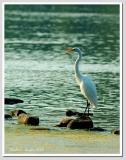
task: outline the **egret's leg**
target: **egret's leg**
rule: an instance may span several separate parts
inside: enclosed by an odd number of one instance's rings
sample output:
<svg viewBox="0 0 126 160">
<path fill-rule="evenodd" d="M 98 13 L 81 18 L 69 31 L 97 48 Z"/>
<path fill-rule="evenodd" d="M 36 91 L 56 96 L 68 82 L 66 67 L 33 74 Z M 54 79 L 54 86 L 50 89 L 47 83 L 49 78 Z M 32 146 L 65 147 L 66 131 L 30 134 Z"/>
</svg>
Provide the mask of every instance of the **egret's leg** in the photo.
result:
<svg viewBox="0 0 126 160">
<path fill-rule="evenodd" d="M 87 100 L 87 104 L 88 112 L 88 117 L 89 115 L 89 110 L 90 104 Z"/>
<path fill-rule="evenodd" d="M 88 100 L 87 99 L 86 107 L 84 113 L 85 114 L 88 108 L 89 104 Z"/>
<path fill-rule="evenodd" d="M 88 117 L 89 115 L 89 106 L 88 108 Z"/>
<path fill-rule="evenodd" d="M 87 105 L 84 112 L 84 114 L 85 114 L 87 110 Z"/>
</svg>

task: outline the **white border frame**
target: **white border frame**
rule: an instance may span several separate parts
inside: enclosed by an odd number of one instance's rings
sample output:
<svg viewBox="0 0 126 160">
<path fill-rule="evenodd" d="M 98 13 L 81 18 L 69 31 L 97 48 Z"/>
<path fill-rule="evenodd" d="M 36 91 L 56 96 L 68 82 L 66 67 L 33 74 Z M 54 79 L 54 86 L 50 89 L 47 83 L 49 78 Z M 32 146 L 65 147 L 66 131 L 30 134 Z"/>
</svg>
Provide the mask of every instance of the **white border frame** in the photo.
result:
<svg viewBox="0 0 126 160">
<path fill-rule="evenodd" d="M 25 157 L 61 157 L 107 157 L 122 157 L 123 155 L 123 145 L 122 140 L 123 136 L 122 131 L 122 123 L 123 119 L 122 114 L 123 109 L 122 98 L 122 66 L 123 68 L 122 59 L 122 23 L 122 11 L 123 13 L 122 6 L 122 2 L 79 2 L 81 1 L 77 2 L 73 1 L 73 2 L 37 2 L 3 2 L 2 5 L 2 21 L 4 22 L 4 7 L 6 4 L 15 5 L 13 4 L 22 5 L 28 5 L 32 4 L 37 5 L 66 5 L 87 5 L 85 4 L 93 5 L 98 4 L 105 5 L 103 4 L 114 5 L 119 5 L 120 7 L 120 153 L 118 154 L 6 154 L 4 150 L 5 150 L 5 144 L 4 127 L 4 64 L 5 60 L 4 55 L 4 24 L 3 22 L 2 25 L 2 61 L 2 74 L 3 72 L 2 79 L 2 115 L 2 135 L 3 139 L 2 144 L 2 156 L 6 157 L 18 157 L 16 156 Z"/>
</svg>

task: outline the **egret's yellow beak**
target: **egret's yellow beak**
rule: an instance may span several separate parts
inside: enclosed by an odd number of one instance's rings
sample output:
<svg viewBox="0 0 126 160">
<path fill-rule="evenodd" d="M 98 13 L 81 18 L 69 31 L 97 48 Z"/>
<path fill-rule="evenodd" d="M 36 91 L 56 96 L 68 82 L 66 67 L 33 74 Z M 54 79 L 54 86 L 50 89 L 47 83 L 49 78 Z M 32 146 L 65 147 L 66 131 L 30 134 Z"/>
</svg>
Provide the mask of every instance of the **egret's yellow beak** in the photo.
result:
<svg viewBox="0 0 126 160">
<path fill-rule="evenodd" d="M 73 50 L 73 48 L 67 48 L 66 52 L 67 50 L 67 54 L 70 54 Z"/>
</svg>

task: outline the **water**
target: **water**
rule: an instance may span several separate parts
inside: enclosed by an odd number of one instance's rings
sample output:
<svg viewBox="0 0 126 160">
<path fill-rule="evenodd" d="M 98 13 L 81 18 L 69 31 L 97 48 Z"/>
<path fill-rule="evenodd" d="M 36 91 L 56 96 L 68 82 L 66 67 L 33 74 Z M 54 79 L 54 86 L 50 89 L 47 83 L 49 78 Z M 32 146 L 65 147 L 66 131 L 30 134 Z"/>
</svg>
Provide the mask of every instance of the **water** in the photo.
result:
<svg viewBox="0 0 126 160">
<path fill-rule="evenodd" d="M 57 124 L 62 118 L 64 116 L 67 109 L 74 109 L 83 113 L 86 100 L 80 95 L 80 91 L 75 81 L 74 76 L 73 64 L 76 57 L 76 53 L 71 57 L 65 54 L 68 47 L 80 47 L 82 51 L 86 53 L 86 56 L 82 58 L 80 69 L 82 73 L 90 75 L 95 83 L 96 83 L 98 99 L 98 106 L 94 111 L 93 121 L 95 126 L 99 126 L 109 130 L 119 127 L 120 107 L 120 65 L 119 42 L 119 15 L 116 13 L 108 13 L 90 12 L 71 12 L 63 10 L 61 12 L 54 9 L 50 11 L 47 6 L 47 11 L 40 9 L 39 11 L 33 10 L 35 6 L 28 6 L 28 11 L 14 6 L 12 9 L 6 8 L 5 13 L 5 97 L 13 97 L 22 99 L 25 103 L 13 105 L 6 105 L 4 110 L 9 111 L 15 108 L 20 108 L 31 114 L 39 116 L 40 120 L 40 125 L 43 125 L 51 127 Z M 12 126 L 14 122 L 6 121 L 6 125 Z"/>
</svg>

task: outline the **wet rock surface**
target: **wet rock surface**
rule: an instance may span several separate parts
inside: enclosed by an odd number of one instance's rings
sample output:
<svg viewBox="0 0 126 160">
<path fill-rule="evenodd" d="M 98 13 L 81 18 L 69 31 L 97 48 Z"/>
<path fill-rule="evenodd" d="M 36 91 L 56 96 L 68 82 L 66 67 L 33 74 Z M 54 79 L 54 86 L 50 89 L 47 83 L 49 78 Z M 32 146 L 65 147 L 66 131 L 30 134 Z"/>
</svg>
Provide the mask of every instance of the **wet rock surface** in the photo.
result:
<svg viewBox="0 0 126 160">
<path fill-rule="evenodd" d="M 59 124 L 54 127 L 67 127 L 68 123 L 72 120 L 74 119 L 67 118 L 63 118 Z"/>
<path fill-rule="evenodd" d="M 67 117 L 62 119 L 60 123 L 54 127 L 66 127 L 72 129 L 86 129 L 93 128 L 93 122 L 89 116 L 82 116 L 80 117 L 79 117 L 75 119 L 67 118 Z"/>
<path fill-rule="evenodd" d="M 66 116 L 67 116 L 69 117 L 63 118 L 59 124 L 54 127 L 66 127 L 72 129 L 85 129 L 91 131 L 97 131 L 102 132 L 107 131 L 107 130 L 101 127 L 94 127 L 92 119 L 90 118 L 90 114 L 91 116 L 94 114 L 90 113 L 89 115 L 74 111 L 70 110 L 67 110 L 66 112 Z M 72 116 L 76 116 L 76 118 L 67 118 L 70 117 Z"/>
<path fill-rule="evenodd" d="M 14 118 L 12 117 L 17 117 L 18 124 L 19 123 L 27 125 L 31 125 L 38 126 L 39 124 L 39 117 L 35 116 L 32 116 L 27 113 L 24 111 L 20 109 L 16 109 L 18 110 L 14 110 L 7 114 L 5 114 L 5 119 Z"/>
<path fill-rule="evenodd" d="M 36 125 L 34 126 L 39 125 L 39 118 L 36 116 L 30 116 L 24 113 L 20 113 L 22 114 L 19 114 L 18 118 L 18 122 L 22 124 L 32 125 Z"/>
<path fill-rule="evenodd" d="M 5 113 L 4 118 L 7 119 L 12 119 L 12 118 L 11 114 L 7 113 Z"/>
<path fill-rule="evenodd" d="M 23 114 L 21 113 L 28 114 L 26 112 L 20 109 L 16 110 L 11 111 L 11 115 L 17 117 L 21 114 Z"/>
<path fill-rule="evenodd" d="M 99 131 L 101 132 L 108 131 L 100 127 L 93 127 L 95 128 L 90 128 L 90 131 Z"/>
<path fill-rule="evenodd" d="M 71 120 L 67 125 L 67 128 L 74 129 L 86 129 L 93 128 L 93 122 L 90 117 L 84 116 L 86 117 L 83 117 Z"/>
<path fill-rule="evenodd" d="M 10 105 L 16 104 L 19 103 L 23 103 L 24 101 L 20 99 L 14 98 L 5 98 L 4 102 L 5 101 L 4 103 Z"/>
<path fill-rule="evenodd" d="M 89 115 L 86 113 L 82 113 L 75 111 L 71 110 L 67 110 L 66 112 L 66 116 L 70 117 L 71 116 L 76 116 L 80 117 L 85 116 L 93 116 L 92 112 L 91 114 L 90 112 Z"/>
<path fill-rule="evenodd" d="M 120 135 L 120 130 L 116 129 L 111 132 L 116 135 Z"/>
<path fill-rule="evenodd" d="M 61 120 L 59 124 L 58 124 L 53 127 L 65 127 L 71 129 L 85 129 L 91 131 L 97 131 L 101 132 L 108 131 L 106 130 L 101 127 L 94 127 L 92 119 L 87 115 L 82 113 L 76 112 L 74 112 L 70 110 L 66 112 L 66 115 L 71 116 L 78 116 L 75 118 L 70 118 L 66 117 Z M 35 116 L 32 116 L 25 112 L 25 111 L 21 109 L 18 109 L 14 110 L 9 113 L 5 113 L 4 117 L 6 118 L 4 119 L 12 119 L 13 117 L 17 117 L 17 119 L 18 123 L 27 125 L 36 126 L 38 126 L 39 124 L 39 117 Z M 50 130 L 49 128 L 41 127 L 36 128 L 36 127 L 35 128 L 31 128 L 31 130 Z M 118 129 L 116 129 L 112 131 L 113 134 L 120 135 L 120 130 Z"/>
</svg>

